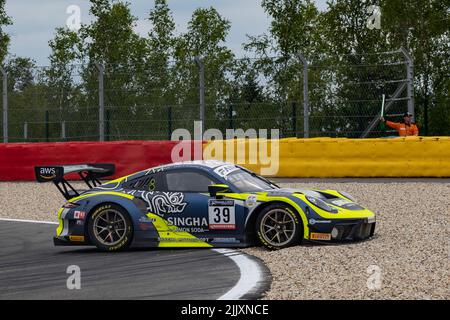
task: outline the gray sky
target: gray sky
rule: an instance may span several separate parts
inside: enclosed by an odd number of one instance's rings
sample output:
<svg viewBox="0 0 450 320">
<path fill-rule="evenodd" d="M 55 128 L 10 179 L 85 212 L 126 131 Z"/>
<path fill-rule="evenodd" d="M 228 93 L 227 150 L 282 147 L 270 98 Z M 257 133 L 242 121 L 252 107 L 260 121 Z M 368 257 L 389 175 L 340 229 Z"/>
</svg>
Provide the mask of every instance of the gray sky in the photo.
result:
<svg viewBox="0 0 450 320">
<path fill-rule="evenodd" d="M 6 5 L 7 14 L 12 17 L 14 24 L 6 29 L 11 36 L 10 53 L 20 56 L 32 57 L 40 65 L 47 65 L 49 52 L 48 41 L 53 38 L 53 34 L 56 27 L 64 26 L 69 16 L 66 12 L 68 5 L 78 5 L 81 9 L 81 20 L 85 23 L 89 22 L 89 0 L 7 0 Z M 243 54 L 242 43 L 247 41 L 246 34 L 257 35 L 264 33 L 269 28 L 270 20 L 261 7 L 261 0 L 167 0 L 173 13 L 178 32 L 185 32 L 188 19 L 196 8 L 214 6 L 221 15 L 231 21 L 232 26 L 226 44 L 239 56 Z M 150 23 L 145 20 L 154 4 L 154 0 L 128 0 L 131 4 L 132 13 L 138 18 L 136 31 L 143 35 L 147 34 L 151 27 Z M 316 0 L 319 8 L 324 10 L 326 0 Z"/>
</svg>

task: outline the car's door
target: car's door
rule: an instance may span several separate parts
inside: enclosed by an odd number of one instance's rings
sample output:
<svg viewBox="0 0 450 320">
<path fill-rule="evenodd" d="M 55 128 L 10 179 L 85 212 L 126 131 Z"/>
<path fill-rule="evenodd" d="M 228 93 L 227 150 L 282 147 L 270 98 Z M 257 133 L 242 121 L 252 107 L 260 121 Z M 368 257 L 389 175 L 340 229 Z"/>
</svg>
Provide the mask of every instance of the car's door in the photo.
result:
<svg viewBox="0 0 450 320">
<path fill-rule="evenodd" d="M 165 180 L 168 193 L 179 193 L 182 198 L 185 205 L 184 209 L 179 212 L 170 213 L 164 216 L 170 223 L 177 226 L 177 232 L 187 232 L 201 239 L 205 239 L 209 242 L 220 239 L 235 237 L 237 233 L 242 232 L 237 226 L 242 222 L 238 219 L 243 216 L 243 207 L 236 205 L 235 200 L 229 199 L 218 199 L 210 197 L 208 190 L 208 186 L 212 184 L 222 183 L 207 172 L 190 168 L 191 169 L 180 169 L 165 172 Z"/>
</svg>

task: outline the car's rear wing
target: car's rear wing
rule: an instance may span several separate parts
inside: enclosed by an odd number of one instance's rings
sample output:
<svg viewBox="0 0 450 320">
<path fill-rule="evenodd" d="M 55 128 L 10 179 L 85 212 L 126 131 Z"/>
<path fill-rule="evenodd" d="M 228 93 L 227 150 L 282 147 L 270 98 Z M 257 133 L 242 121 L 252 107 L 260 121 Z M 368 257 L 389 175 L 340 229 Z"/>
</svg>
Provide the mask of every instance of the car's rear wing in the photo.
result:
<svg viewBox="0 0 450 320">
<path fill-rule="evenodd" d="M 67 174 L 77 173 L 90 189 L 100 185 L 101 183 L 99 179 L 113 175 L 115 171 L 115 164 L 81 164 L 79 165 L 47 166 L 39 166 L 35 167 L 35 172 L 36 180 L 41 183 L 48 182 L 53 182 L 66 199 L 69 199 L 81 194 L 73 188 L 65 178 Z"/>
</svg>

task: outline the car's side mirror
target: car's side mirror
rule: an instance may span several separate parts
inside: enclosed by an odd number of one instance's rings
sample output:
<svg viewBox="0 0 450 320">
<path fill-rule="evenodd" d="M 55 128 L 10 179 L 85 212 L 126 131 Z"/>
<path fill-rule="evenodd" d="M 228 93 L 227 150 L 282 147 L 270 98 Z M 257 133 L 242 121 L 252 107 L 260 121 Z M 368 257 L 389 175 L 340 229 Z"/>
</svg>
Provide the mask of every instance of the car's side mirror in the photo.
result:
<svg viewBox="0 0 450 320">
<path fill-rule="evenodd" d="M 209 193 L 211 197 L 216 197 L 217 195 L 217 193 L 226 193 L 230 191 L 230 189 L 228 185 L 224 184 L 215 184 L 213 185 L 209 185 L 208 188 Z"/>
</svg>

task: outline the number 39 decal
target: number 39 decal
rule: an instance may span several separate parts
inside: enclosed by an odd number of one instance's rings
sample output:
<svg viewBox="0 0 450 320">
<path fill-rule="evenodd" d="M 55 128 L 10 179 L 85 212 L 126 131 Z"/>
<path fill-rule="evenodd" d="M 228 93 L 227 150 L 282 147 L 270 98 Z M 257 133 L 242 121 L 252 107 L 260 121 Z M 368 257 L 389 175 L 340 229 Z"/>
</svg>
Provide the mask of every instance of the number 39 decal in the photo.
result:
<svg viewBox="0 0 450 320">
<path fill-rule="evenodd" d="M 235 211 L 234 200 L 220 200 L 214 199 L 216 200 L 210 200 L 208 209 L 209 217 L 209 229 L 216 229 L 232 230 L 236 229 L 235 216 Z"/>
</svg>

